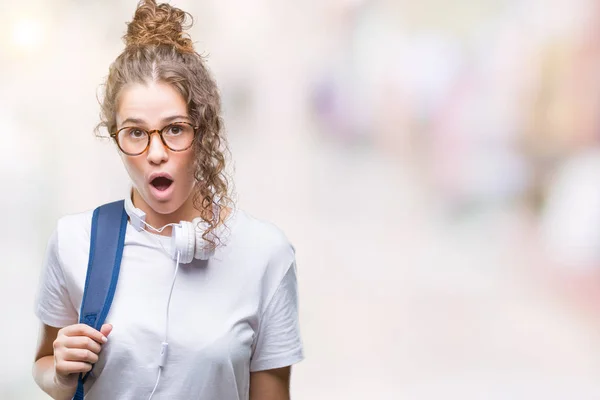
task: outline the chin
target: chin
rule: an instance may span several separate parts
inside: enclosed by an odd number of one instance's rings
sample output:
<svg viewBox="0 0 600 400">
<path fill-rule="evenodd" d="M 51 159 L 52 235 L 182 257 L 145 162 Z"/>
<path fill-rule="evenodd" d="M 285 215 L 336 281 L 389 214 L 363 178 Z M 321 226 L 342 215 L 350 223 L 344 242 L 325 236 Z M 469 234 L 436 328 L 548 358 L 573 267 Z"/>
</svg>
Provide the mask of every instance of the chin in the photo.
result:
<svg viewBox="0 0 600 400">
<path fill-rule="evenodd" d="M 152 203 L 148 203 L 154 211 L 160 214 L 166 215 L 171 214 L 177 211 L 181 207 L 182 203 L 176 199 L 171 199 L 163 201 L 158 201 L 160 200 L 153 199 Z"/>
<path fill-rule="evenodd" d="M 167 215 L 171 214 L 177 210 L 177 207 L 173 207 L 170 203 L 162 203 L 150 204 L 150 207 L 157 213 L 163 215 Z"/>
</svg>

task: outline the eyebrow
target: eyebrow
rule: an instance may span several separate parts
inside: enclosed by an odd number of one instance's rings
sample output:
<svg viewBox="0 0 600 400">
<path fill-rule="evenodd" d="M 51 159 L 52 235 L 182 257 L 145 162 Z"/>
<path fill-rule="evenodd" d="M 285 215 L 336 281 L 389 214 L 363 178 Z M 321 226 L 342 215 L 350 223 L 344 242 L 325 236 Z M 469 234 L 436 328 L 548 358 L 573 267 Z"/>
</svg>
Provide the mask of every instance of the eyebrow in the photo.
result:
<svg viewBox="0 0 600 400">
<path fill-rule="evenodd" d="M 187 116 L 181 115 L 176 115 L 168 117 L 167 117 L 161 120 L 162 123 L 166 124 L 181 119 L 189 120 L 191 119 Z M 135 118 L 127 118 L 122 122 L 122 126 L 124 126 L 128 123 L 138 124 L 140 125 L 144 125 L 146 124 L 144 120 L 143 119 Z"/>
</svg>

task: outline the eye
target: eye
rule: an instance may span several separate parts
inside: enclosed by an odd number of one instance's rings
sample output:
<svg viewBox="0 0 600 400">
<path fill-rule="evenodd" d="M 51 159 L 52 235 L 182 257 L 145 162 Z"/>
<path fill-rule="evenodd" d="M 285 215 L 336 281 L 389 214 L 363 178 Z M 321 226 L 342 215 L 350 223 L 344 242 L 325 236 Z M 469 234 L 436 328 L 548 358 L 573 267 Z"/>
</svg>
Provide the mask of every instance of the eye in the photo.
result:
<svg viewBox="0 0 600 400">
<path fill-rule="evenodd" d="M 141 137 L 145 136 L 145 132 L 144 131 L 137 128 L 131 128 L 129 132 L 129 136 L 136 139 L 143 138 Z"/>
<path fill-rule="evenodd" d="M 182 133 L 183 131 L 183 127 L 178 125 L 171 125 L 168 131 L 169 134 L 174 135 L 178 135 Z"/>
</svg>

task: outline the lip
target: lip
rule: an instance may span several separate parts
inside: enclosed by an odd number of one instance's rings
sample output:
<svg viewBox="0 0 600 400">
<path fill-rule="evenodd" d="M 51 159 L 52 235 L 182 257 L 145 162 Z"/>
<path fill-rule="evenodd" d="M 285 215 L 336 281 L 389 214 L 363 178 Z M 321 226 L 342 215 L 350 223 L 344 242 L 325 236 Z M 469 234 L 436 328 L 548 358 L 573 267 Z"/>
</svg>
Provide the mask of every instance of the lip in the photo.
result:
<svg viewBox="0 0 600 400">
<path fill-rule="evenodd" d="M 159 201 L 168 201 L 170 198 L 174 190 L 174 186 L 175 182 L 171 175 L 165 172 L 156 172 L 151 174 L 148 178 L 148 186 L 153 196 Z M 172 182 L 170 186 L 165 190 L 161 191 L 156 188 L 150 183 L 155 179 L 159 177 L 164 177 L 170 179 Z"/>
<path fill-rule="evenodd" d="M 167 178 L 172 181 L 174 181 L 174 180 L 171 175 L 165 172 L 154 172 L 149 176 L 148 181 L 148 183 L 151 184 L 151 182 L 155 179 L 159 177 L 163 177 Z"/>
</svg>

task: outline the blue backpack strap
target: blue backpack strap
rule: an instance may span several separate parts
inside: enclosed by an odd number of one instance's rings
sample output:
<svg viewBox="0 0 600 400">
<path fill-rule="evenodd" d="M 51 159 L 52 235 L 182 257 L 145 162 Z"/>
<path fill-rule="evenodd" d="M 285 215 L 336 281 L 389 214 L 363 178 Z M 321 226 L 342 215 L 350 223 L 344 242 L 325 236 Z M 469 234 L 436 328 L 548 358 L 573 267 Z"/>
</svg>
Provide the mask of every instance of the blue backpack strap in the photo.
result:
<svg viewBox="0 0 600 400">
<path fill-rule="evenodd" d="M 92 220 L 89 256 L 85 285 L 82 301 L 79 321 L 99 330 L 103 324 L 109 311 L 115 293 L 123 251 L 128 218 L 124 208 L 124 201 L 120 200 L 100 206 L 94 210 Z M 84 400 L 84 383 L 89 374 L 84 377 L 80 373 L 77 390 L 73 400 Z"/>
</svg>

